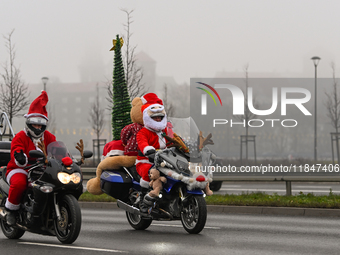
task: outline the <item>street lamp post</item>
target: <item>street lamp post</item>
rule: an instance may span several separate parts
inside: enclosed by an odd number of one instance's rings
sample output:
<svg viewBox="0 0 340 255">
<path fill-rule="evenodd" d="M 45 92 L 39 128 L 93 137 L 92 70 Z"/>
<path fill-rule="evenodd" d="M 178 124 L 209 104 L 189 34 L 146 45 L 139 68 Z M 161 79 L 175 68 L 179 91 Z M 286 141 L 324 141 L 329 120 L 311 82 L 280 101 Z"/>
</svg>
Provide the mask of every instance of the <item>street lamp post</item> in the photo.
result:
<svg viewBox="0 0 340 255">
<path fill-rule="evenodd" d="M 316 163 L 317 157 L 317 67 L 321 57 L 315 56 L 311 58 L 313 61 L 315 68 L 315 102 L 314 119 L 314 160 Z"/>
<path fill-rule="evenodd" d="M 44 91 L 46 91 L 46 85 L 49 79 L 48 77 L 42 77 L 41 79 L 43 83 L 44 87 Z"/>
</svg>

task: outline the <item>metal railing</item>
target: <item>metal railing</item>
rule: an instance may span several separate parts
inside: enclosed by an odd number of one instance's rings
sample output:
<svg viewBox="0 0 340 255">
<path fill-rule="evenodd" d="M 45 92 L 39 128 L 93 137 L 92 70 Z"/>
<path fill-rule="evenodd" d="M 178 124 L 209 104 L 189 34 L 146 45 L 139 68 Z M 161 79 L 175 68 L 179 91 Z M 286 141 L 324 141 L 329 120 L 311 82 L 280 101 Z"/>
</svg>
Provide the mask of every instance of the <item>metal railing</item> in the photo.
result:
<svg viewBox="0 0 340 255">
<path fill-rule="evenodd" d="M 292 195 L 292 182 L 340 182 L 340 174 L 335 173 L 327 175 L 323 174 L 323 175 L 314 173 L 316 174 L 304 174 L 298 175 L 294 174 L 276 175 L 236 175 L 214 174 L 213 181 L 238 182 L 286 182 L 286 195 Z M 88 180 L 96 176 L 96 167 L 82 167 L 83 175 L 84 180 Z"/>
<path fill-rule="evenodd" d="M 5 112 L 1 112 L 3 113 L 0 113 L 0 142 L 5 137 L 9 139 L 9 140 L 13 140 L 12 139 L 15 135 L 11 125 L 8 117 L 6 113 Z M 7 133 L 5 132 L 8 131 Z"/>
</svg>

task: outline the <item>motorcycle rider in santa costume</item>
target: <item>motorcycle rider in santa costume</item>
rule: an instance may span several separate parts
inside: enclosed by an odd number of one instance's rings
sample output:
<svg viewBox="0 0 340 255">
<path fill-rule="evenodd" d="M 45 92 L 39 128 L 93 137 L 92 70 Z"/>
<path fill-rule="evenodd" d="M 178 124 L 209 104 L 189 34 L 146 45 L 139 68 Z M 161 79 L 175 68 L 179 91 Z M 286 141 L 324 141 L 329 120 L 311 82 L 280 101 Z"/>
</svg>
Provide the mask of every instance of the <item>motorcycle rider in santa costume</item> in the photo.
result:
<svg viewBox="0 0 340 255">
<path fill-rule="evenodd" d="M 35 162 L 34 159 L 29 157 L 29 151 L 34 150 L 40 150 L 38 147 L 38 142 L 43 139 L 46 148 L 50 143 L 56 141 L 56 138 L 53 134 L 46 130 L 48 119 L 48 115 L 45 107 L 48 101 L 48 94 L 43 90 L 40 95 L 31 103 L 28 113 L 24 116 L 26 120 L 24 129 L 15 135 L 11 143 L 11 158 L 7 166 L 6 179 L 10 186 L 8 197 L 5 204 L 6 216 L 7 225 L 15 225 L 17 213 L 20 207 L 20 202 L 24 192 L 25 192 L 27 185 L 27 176 L 28 172 L 23 168 Z"/>
<path fill-rule="evenodd" d="M 153 166 L 153 162 L 156 150 L 166 148 L 167 140 L 162 136 L 162 132 L 163 133 L 167 134 L 166 125 L 167 127 L 167 116 L 163 104 L 162 100 L 160 99 L 154 94 L 154 98 L 147 100 L 154 103 L 147 103 L 142 106 L 143 118 L 144 126 L 137 134 L 137 142 L 139 151 L 136 162 L 136 169 L 141 178 L 140 182 L 142 194 L 140 200 L 144 202 L 140 203 L 140 208 L 142 212 L 147 212 L 147 207 L 143 200 L 149 188 L 149 181 L 150 183 L 149 172 L 150 168 Z"/>
</svg>

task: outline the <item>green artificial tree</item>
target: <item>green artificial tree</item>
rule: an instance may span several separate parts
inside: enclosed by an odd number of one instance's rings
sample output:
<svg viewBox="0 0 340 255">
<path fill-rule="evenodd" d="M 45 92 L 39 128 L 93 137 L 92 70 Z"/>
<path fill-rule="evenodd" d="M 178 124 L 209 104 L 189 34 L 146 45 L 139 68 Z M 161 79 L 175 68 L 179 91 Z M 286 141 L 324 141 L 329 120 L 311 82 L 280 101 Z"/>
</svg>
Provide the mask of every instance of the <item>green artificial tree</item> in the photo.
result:
<svg viewBox="0 0 340 255">
<path fill-rule="evenodd" d="M 121 48 L 123 43 L 122 37 L 121 39 L 117 34 L 116 39 L 112 41 L 114 45 L 112 49 L 110 49 L 115 51 L 114 58 L 113 83 L 113 97 L 112 118 L 112 122 L 113 140 L 119 140 L 120 138 L 121 130 L 127 125 L 132 123 L 130 117 L 131 104 L 126 82 L 125 77 L 123 64 L 121 52 Z"/>
</svg>

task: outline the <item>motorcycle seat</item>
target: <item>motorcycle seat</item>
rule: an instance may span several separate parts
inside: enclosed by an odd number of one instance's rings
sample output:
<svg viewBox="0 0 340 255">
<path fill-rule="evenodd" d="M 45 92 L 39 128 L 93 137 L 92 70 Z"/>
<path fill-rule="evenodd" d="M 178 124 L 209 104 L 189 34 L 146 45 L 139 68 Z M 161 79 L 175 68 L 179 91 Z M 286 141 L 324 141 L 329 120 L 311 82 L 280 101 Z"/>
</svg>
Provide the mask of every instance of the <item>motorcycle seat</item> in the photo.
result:
<svg viewBox="0 0 340 255">
<path fill-rule="evenodd" d="M 140 176 L 137 172 L 136 169 L 136 167 L 134 166 L 130 167 L 127 167 L 127 169 L 135 180 L 135 181 L 140 182 L 141 177 Z"/>
</svg>

